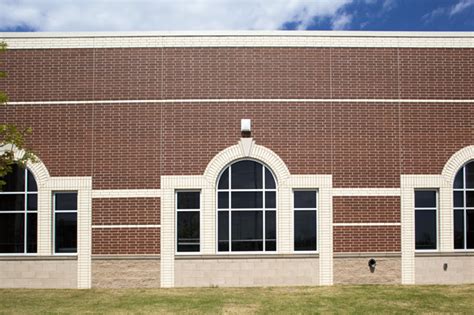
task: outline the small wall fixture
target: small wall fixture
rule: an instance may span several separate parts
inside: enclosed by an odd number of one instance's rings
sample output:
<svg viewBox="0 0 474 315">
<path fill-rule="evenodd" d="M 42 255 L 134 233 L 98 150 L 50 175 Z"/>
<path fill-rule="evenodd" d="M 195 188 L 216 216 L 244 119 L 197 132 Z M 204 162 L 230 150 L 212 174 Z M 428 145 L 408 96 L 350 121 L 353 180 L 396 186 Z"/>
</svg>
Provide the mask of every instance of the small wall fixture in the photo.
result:
<svg viewBox="0 0 474 315">
<path fill-rule="evenodd" d="M 370 258 L 372 259 L 369 259 L 368 264 L 369 267 L 371 272 L 374 272 L 376 265 L 376 260 L 374 258 Z"/>
<path fill-rule="evenodd" d="M 247 133 L 251 132 L 251 119 L 241 119 L 241 132 L 245 132 Z"/>
</svg>

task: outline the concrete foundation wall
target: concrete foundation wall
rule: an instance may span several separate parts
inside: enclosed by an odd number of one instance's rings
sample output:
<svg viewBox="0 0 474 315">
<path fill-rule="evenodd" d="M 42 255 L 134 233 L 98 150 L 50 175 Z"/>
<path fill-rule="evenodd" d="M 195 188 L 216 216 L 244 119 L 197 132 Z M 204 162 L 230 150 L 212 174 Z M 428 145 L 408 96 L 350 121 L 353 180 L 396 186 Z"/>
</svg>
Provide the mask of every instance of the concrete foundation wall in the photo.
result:
<svg viewBox="0 0 474 315">
<path fill-rule="evenodd" d="M 77 288 L 77 260 L 0 260 L 0 288 Z"/>
<path fill-rule="evenodd" d="M 401 258 L 397 257 L 374 257 L 376 260 L 376 266 L 374 270 L 370 270 L 368 263 L 369 257 L 363 257 L 351 258 L 334 258 L 334 284 L 401 284 Z"/>
<path fill-rule="evenodd" d="M 160 259 L 92 259 L 92 287 L 99 288 L 160 288 Z"/>
<path fill-rule="evenodd" d="M 175 262 L 175 287 L 196 287 L 219 286 L 226 287 L 275 286 L 319 285 L 319 258 L 229 258 L 223 259 L 219 258 L 211 259 L 182 259 L 178 258 Z"/>
<path fill-rule="evenodd" d="M 437 257 L 415 257 L 415 284 L 461 284 L 474 283 L 474 256 L 441 256 Z M 447 267 L 445 271 L 444 264 L 447 263 Z"/>
</svg>

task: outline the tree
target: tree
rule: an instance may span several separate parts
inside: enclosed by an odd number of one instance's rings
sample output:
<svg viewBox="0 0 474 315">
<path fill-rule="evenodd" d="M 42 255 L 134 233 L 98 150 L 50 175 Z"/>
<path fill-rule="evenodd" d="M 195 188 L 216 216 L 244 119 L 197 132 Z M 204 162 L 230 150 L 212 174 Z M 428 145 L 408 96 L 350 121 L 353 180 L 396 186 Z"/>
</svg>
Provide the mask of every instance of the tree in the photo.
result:
<svg viewBox="0 0 474 315">
<path fill-rule="evenodd" d="M 0 122 L 0 191 L 5 183 L 2 179 L 7 174 L 12 171 L 12 167 L 16 164 L 22 167 L 26 167 L 26 162 L 35 162 L 36 160 L 32 151 L 27 148 L 26 143 L 26 136 L 32 132 L 31 128 L 26 128 L 22 129 L 13 124 Z M 7 106 L 8 97 L 5 92 L 0 91 L 0 106 Z M 6 43 L 0 41 L 0 54 L 5 52 L 7 47 Z M 4 79 L 6 77 L 6 73 L 0 70 L 0 79 Z M 14 154 L 17 152 L 21 152 L 21 154 Z"/>
</svg>

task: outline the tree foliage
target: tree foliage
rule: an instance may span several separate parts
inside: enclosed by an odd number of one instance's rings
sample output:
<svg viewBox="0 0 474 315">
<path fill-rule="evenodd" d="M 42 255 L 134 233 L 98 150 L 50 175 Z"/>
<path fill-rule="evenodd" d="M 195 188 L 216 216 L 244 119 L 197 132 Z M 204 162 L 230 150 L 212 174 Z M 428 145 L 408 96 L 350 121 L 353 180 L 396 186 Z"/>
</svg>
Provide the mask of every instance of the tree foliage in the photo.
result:
<svg viewBox="0 0 474 315">
<path fill-rule="evenodd" d="M 28 149 L 25 142 L 27 135 L 32 132 L 31 128 L 26 128 L 22 129 L 15 125 L 3 122 L 0 122 L 0 191 L 5 182 L 1 179 L 7 174 L 12 171 L 12 167 L 15 163 L 22 167 L 25 167 L 27 162 L 35 162 L 35 157 L 32 151 Z M 7 106 L 8 97 L 5 92 L 0 91 L 0 106 Z M 0 53 L 4 53 L 7 47 L 6 43 L 0 41 Z M 0 70 L 0 79 L 5 79 L 6 73 Z M 23 154 L 15 155 L 15 152 L 23 152 Z"/>
</svg>

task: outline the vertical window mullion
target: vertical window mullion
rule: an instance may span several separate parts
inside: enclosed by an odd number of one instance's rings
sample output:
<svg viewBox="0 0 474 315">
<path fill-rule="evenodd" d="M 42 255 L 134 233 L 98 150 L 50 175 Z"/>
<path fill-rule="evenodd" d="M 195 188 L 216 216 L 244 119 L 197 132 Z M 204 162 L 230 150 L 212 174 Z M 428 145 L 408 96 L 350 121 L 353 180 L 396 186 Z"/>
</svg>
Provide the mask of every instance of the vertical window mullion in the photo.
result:
<svg viewBox="0 0 474 315">
<path fill-rule="evenodd" d="M 24 252 L 26 255 L 27 251 L 27 243 L 28 239 L 27 234 L 27 216 L 28 218 L 27 212 L 27 208 L 28 196 L 27 192 L 28 182 L 28 177 L 27 170 L 26 168 L 23 170 L 25 179 L 24 182 L 24 231 L 23 235 L 24 239 Z"/>
<path fill-rule="evenodd" d="M 228 219 L 229 243 L 229 252 L 232 252 L 232 239 L 233 241 L 232 234 L 232 192 L 231 194 L 232 188 L 232 175 L 231 177 L 232 171 L 232 165 L 231 167 L 230 165 L 228 174 L 229 178 L 228 180 L 229 182 L 229 189 L 228 193 L 229 197 L 229 212 Z"/>
<path fill-rule="evenodd" d="M 262 242 L 263 242 L 262 246 L 264 253 L 266 250 L 266 198 L 265 187 L 266 189 L 265 182 L 265 167 L 262 167 L 262 199 L 263 205 L 262 203 L 263 208 L 262 215 L 262 226 L 263 224 L 262 231 Z"/>
</svg>

